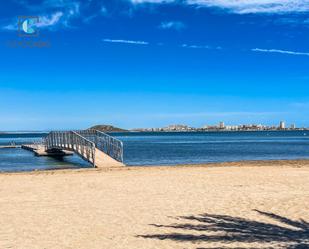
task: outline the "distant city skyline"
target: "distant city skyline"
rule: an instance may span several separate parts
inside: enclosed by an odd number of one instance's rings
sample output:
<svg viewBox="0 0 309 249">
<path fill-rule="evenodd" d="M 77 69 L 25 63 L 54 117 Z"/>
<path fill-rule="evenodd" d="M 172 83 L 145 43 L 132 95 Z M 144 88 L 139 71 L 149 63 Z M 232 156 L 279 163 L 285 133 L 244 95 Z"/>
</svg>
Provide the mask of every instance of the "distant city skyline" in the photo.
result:
<svg viewBox="0 0 309 249">
<path fill-rule="evenodd" d="M 205 123 L 216 124 L 222 120 L 230 124 L 252 123 L 275 124 L 284 119 L 287 124 L 296 123 L 298 127 L 309 127 L 309 53 L 308 18 L 309 8 L 304 0 L 294 1 L 292 5 L 272 0 L 262 3 L 255 1 L 236 1 L 232 4 L 228 1 L 176 1 L 94 0 L 90 1 L 72 0 L 29 0 L 25 1 L 3 1 L 0 5 L 0 55 L 0 130 L 34 130 L 83 129 L 98 124 L 109 124 L 128 129 L 139 127 L 163 127 L 172 123 L 184 123 L 194 127 L 202 127 Z M 18 16 L 39 16 L 38 37 L 18 37 Z M 29 41 L 47 45 L 42 47 L 26 47 Z"/>
<path fill-rule="evenodd" d="M 225 124 L 225 122 L 221 121 L 219 123 L 215 124 L 211 124 L 205 125 L 201 127 L 194 127 L 184 124 L 171 124 L 164 127 L 153 127 L 141 128 L 131 129 L 134 131 L 218 131 L 222 130 L 227 131 L 250 131 L 248 130 L 256 131 L 261 130 L 259 131 L 272 130 L 300 130 L 309 129 L 309 127 L 297 127 L 296 123 L 286 124 L 286 122 L 281 120 L 277 125 L 273 125 L 257 124 L 253 123 L 249 124 Z"/>
</svg>

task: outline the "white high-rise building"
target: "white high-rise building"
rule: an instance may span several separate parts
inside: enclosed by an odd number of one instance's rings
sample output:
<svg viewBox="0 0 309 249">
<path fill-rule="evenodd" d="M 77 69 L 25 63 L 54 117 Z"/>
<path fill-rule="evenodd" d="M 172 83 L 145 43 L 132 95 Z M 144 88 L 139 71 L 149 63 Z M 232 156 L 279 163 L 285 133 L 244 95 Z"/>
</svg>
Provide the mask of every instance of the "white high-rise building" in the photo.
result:
<svg viewBox="0 0 309 249">
<path fill-rule="evenodd" d="M 285 122 L 284 121 L 280 121 L 279 128 L 281 129 L 285 129 Z"/>
<path fill-rule="evenodd" d="M 226 128 L 225 127 L 225 126 L 224 122 L 220 122 L 219 124 L 219 128 L 222 129 Z"/>
</svg>

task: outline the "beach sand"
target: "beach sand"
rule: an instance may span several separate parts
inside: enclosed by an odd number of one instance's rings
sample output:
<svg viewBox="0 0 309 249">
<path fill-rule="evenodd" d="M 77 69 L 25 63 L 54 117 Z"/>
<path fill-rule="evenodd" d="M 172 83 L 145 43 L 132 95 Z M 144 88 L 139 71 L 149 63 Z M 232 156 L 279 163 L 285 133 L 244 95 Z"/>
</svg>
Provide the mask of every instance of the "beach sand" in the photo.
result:
<svg viewBox="0 0 309 249">
<path fill-rule="evenodd" d="M 122 249 L 153 249 L 164 248 L 179 249 L 192 248 L 196 249 L 217 248 L 285 248 L 292 249 L 309 248 L 309 161 L 293 161 L 225 163 L 213 165 L 200 165 L 184 167 L 136 167 L 108 170 L 69 170 L 23 173 L 0 173 L 0 248 L 33 249 L 79 248 Z"/>
</svg>

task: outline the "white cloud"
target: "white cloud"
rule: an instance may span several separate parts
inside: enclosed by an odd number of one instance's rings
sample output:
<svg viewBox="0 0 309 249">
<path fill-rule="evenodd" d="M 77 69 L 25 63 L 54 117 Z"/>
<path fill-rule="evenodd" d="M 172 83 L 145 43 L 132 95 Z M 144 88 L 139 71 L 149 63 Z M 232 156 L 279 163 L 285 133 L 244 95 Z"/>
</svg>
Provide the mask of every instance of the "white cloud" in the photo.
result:
<svg viewBox="0 0 309 249">
<path fill-rule="evenodd" d="M 193 4 L 202 5 L 212 7 L 218 7 L 228 9 L 236 13 L 242 14 L 251 13 L 273 13 L 296 12 L 305 12 L 309 11 L 309 0 L 188 0 L 188 3 Z"/>
<path fill-rule="evenodd" d="M 135 4 L 148 3 L 171 3 L 176 1 L 174 0 L 131 0 L 131 2 Z"/>
<path fill-rule="evenodd" d="M 102 39 L 103 42 L 112 43 L 122 43 L 126 44 L 143 45 L 149 45 L 149 42 L 136 40 L 132 40 L 116 39 Z M 183 44 L 179 46 L 178 47 L 194 49 L 205 49 L 220 50 L 223 48 L 219 46 L 214 47 L 206 45 Z M 164 46 L 165 44 L 160 42 L 154 45 L 160 46 Z"/>
<path fill-rule="evenodd" d="M 216 7 L 228 10 L 232 12 L 240 14 L 257 13 L 280 13 L 305 12 L 309 12 L 309 0 L 185 0 L 181 3 L 192 5 L 208 7 Z M 131 0 L 131 2 L 135 4 L 146 3 L 176 3 L 180 1 L 174 0 L 175 1 L 169 0 Z"/>
<path fill-rule="evenodd" d="M 203 48 L 206 49 L 210 49 L 210 47 L 206 45 L 194 45 L 182 44 L 181 47 L 186 48 L 190 48 L 199 49 Z"/>
<path fill-rule="evenodd" d="M 79 12 L 80 2 L 79 0 L 45 0 L 40 3 L 36 4 L 23 4 L 30 9 L 37 10 L 48 10 L 53 8 L 64 9 L 69 9 L 74 11 L 75 12 Z"/>
<path fill-rule="evenodd" d="M 59 22 L 61 18 L 64 14 L 61 12 L 57 12 L 55 13 L 50 16 L 40 16 L 40 19 L 38 25 L 37 23 L 37 27 L 48 27 L 53 26 L 59 23 Z"/>
<path fill-rule="evenodd" d="M 1 27 L 2 30 L 13 31 L 19 30 L 18 29 L 18 24 L 16 23 L 14 24 L 9 24 Z"/>
<path fill-rule="evenodd" d="M 216 47 L 212 47 L 207 45 L 202 45 L 186 44 L 182 44 L 181 47 L 185 48 L 200 49 L 215 49 L 220 50 L 223 48 L 219 46 Z"/>
<path fill-rule="evenodd" d="M 290 104 L 291 107 L 300 108 L 304 108 L 308 109 L 309 105 L 309 102 L 295 102 Z"/>
<path fill-rule="evenodd" d="M 286 50 L 272 49 L 266 49 L 254 48 L 256 49 L 252 49 L 250 50 L 255 52 L 272 53 L 278 53 L 283 54 L 296 55 L 300 55 L 309 56 L 309 52 L 304 52 L 290 51 Z"/>
<path fill-rule="evenodd" d="M 166 22 L 162 22 L 159 26 L 160 29 L 173 29 L 178 31 L 186 28 L 186 25 L 183 23 L 179 21 L 170 21 Z"/>
<path fill-rule="evenodd" d="M 100 10 L 100 13 L 103 15 L 107 15 L 108 13 L 107 8 L 104 6 L 102 6 Z"/>
<path fill-rule="evenodd" d="M 115 43 L 123 43 L 128 44 L 143 45 L 148 45 L 149 43 L 145 41 L 128 40 L 119 39 L 103 39 L 104 42 Z"/>
<path fill-rule="evenodd" d="M 59 11 L 48 15 L 47 14 L 43 15 L 39 15 L 39 21 L 35 26 L 42 29 L 47 29 L 54 30 L 54 27 L 58 25 L 68 26 L 68 24 L 70 16 L 64 14 L 63 12 Z M 10 24 L 6 25 L 2 27 L 3 30 L 14 31 L 18 30 L 18 24 L 15 20 L 15 24 L 14 22 Z"/>
<path fill-rule="evenodd" d="M 20 1 L 19 4 L 28 9 L 28 11 L 32 13 L 32 15 L 39 17 L 39 23 L 35 25 L 40 28 L 44 28 L 52 30 L 56 30 L 55 26 L 61 27 L 70 27 L 71 20 L 76 17 L 80 16 L 80 2 L 75 0 L 46 0 L 36 4 L 28 4 L 24 1 Z M 5 25 L 1 27 L 1 29 L 11 31 L 16 31 L 18 28 L 18 23 L 15 17 L 10 23 Z"/>
</svg>

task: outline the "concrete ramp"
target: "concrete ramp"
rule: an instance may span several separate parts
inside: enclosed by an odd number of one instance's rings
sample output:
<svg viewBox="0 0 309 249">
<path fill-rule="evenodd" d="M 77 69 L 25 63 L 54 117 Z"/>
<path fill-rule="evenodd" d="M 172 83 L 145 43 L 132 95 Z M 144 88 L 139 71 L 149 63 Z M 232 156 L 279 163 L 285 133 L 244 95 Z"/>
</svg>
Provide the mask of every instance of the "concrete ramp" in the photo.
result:
<svg viewBox="0 0 309 249">
<path fill-rule="evenodd" d="M 95 153 L 95 166 L 98 168 L 105 168 L 116 167 L 120 167 L 125 166 L 123 163 L 116 160 L 106 154 L 100 150 L 96 148 Z"/>
</svg>

